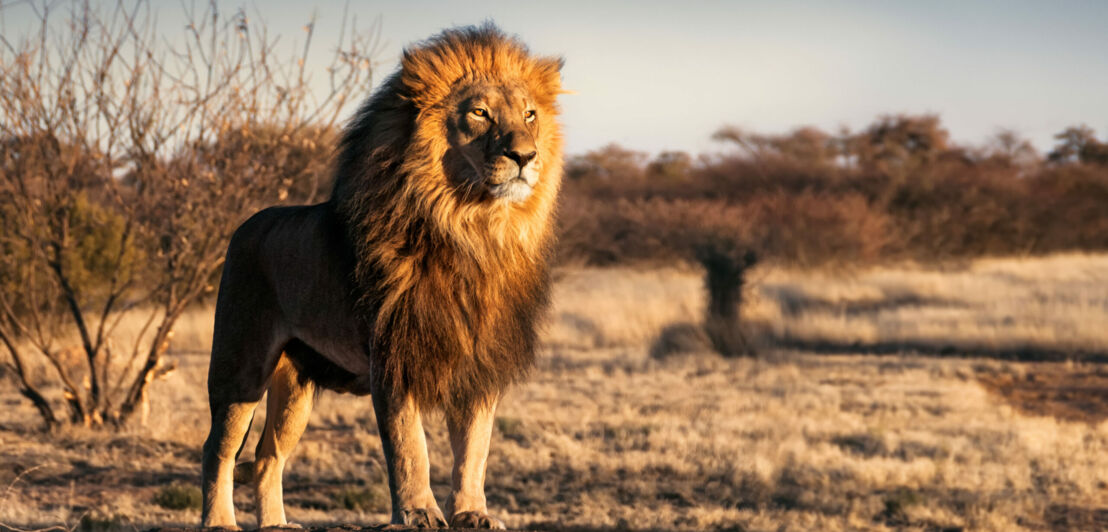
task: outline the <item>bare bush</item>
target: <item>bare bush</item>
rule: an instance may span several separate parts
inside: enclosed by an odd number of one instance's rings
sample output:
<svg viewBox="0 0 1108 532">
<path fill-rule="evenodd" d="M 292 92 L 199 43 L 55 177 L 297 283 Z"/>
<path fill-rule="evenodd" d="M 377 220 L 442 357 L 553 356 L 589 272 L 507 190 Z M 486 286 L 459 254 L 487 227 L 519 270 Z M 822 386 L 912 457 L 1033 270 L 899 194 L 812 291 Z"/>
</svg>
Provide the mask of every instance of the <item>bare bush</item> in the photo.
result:
<svg viewBox="0 0 1108 532">
<path fill-rule="evenodd" d="M 982 148 L 955 146 L 935 116 L 884 115 L 862 131 L 830 134 L 808 127 L 780 135 L 766 135 L 725 127 L 714 136 L 736 147 L 731 153 L 692 160 L 665 153 L 647 164 L 645 156 L 611 145 L 580 159 L 596 163 L 575 166 L 576 178 L 565 182 L 559 257 L 565 261 L 597 265 L 643 262 L 695 261 L 689 245 L 697 234 L 738 235 L 767 262 L 803 266 L 864 264 L 905 258 L 924 262 L 994 255 L 1039 254 L 1070 250 L 1108 250 L 1108 211 L 1102 207 L 1108 194 L 1108 165 L 1102 155 L 1108 142 L 1099 141 L 1094 131 L 1084 126 L 1069 127 L 1057 136 L 1058 145 L 1045 160 L 1015 132 L 1002 130 Z"/>
<path fill-rule="evenodd" d="M 92 426 L 120 426 L 144 407 L 150 382 L 173 368 L 164 362 L 176 320 L 188 306 L 213 288 L 210 281 L 221 266 L 229 232 L 258 207 L 291 198 L 312 201 L 326 178 L 326 149 L 341 111 L 368 91 L 373 38 L 342 23 L 338 45 L 326 70 L 328 90 L 312 91 L 311 75 L 316 69 L 306 63 L 315 22 L 307 24 L 303 47 L 288 53 L 243 11 L 226 14 L 213 5 L 185 13 L 189 21 L 177 46 L 157 32 L 153 4 L 143 1 L 103 5 L 77 0 L 59 17 L 52 3 L 30 4 L 39 24 L 18 40 L 0 36 L 0 195 L 9 199 L 0 204 L 0 339 L 21 392 L 35 404 L 48 427 L 67 421 Z M 43 386 L 60 384 L 67 413 L 59 415 Z M 137 334 L 121 335 L 116 327 L 127 317 L 138 314 L 143 325 Z M 52 371 L 35 375 L 29 369 L 35 356 L 45 360 Z"/>
<path fill-rule="evenodd" d="M 699 245 L 696 251 L 697 258 L 705 270 L 705 282 L 708 299 L 704 328 L 708 338 L 716 351 L 725 356 L 755 355 L 753 349 L 742 331 L 741 316 L 742 297 L 748 270 L 758 262 L 756 254 L 740 245 L 725 239 L 714 238 Z"/>
</svg>

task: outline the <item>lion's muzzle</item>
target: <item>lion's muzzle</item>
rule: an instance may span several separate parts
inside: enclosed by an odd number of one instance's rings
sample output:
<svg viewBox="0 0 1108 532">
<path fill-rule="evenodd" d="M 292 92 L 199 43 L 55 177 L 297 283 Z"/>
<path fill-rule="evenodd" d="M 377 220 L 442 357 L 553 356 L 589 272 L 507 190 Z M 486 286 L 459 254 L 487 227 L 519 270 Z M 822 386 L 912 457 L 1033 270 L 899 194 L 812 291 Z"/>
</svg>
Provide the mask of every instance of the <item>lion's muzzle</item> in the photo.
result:
<svg viewBox="0 0 1108 532">
<path fill-rule="evenodd" d="M 487 181 L 490 194 L 495 198 L 513 202 L 521 202 L 529 197 L 539 177 L 539 162 L 536 158 L 536 151 L 525 152 L 509 151 L 502 156 L 498 157 L 492 168 Z"/>
</svg>

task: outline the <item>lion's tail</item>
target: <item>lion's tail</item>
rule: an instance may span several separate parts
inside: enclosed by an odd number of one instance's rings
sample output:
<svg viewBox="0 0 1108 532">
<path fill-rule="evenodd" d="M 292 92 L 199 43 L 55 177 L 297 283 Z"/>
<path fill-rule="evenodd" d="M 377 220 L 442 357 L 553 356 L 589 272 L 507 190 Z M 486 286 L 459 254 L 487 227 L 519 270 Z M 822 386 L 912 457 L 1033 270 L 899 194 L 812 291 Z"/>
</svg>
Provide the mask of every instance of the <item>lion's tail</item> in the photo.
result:
<svg viewBox="0 0 1108 532">
<path fill-rule="evenodd" d="M 253 483 L 254 471 L 254 461 L 249 461 L 236 464 L 233 473 L 233 482 L 241 484 L 248 484 Z M 250 427 L 254 420 L 254 414 L 252 414 L 241 443 L 235 457 L 237 462 L 237 460 L 245 446 L 250 433 Z"/>
</svg>

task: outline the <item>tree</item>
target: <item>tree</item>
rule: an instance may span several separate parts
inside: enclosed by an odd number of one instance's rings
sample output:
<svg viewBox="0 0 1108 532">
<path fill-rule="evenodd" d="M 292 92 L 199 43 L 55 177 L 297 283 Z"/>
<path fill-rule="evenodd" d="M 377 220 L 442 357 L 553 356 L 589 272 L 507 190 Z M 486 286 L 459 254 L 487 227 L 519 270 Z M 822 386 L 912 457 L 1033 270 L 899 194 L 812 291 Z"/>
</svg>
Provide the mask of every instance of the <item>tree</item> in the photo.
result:
<svg viewBox="0 0 1108 532">
<path fill-rule="evenodd" d="M 572 180 L 600 180 L 604 181 L 619 180 L 637 180 L 643 177 L 644 163 L 647 157 L 644 153 L 627 149 L 613 143 L 579 156 L 572 157 L 567 161 L 566 170 L 566 177 Z"/>
<path fill-rule="evenodd" d="M 1061 164 L 1072 163 L 1103 164 L 1108 165 L 1108 142 L 1102 143 L 1097 140 L 1094 130 L 1084 125 L 1070 127 L 1054 136 L 1059 141 L 1056 147 L 1047 155 L 1050 162 Z"/>
<path fill-rule="evenodd" d="M 949 149 L 948 143 L 949 133 L 942 127 L 938 115 L 887 115 L 881 117 L 861 133 L 854 137 L 850 145 L 850 152 L 862 167 L 900 175 L 935 161 Z"/>
<path fill-rule="evenodd" d="M 152 5 L 144 1 L 96 8 L 88 1 L 71 3 L 65 24 L 58 24 L 49 3 L 31 6 L 39 17 L 37 28 L 16 43 L 0 35 L 0 195 L 11 199 L 0 204 L 0 343 L 21 393 L 36 406 L 48 428 L 66 421 L 92 426 L 121 426 L 144 408 L 151 381 L 171 367 L 165 359 L 178 317 L 203 294 L 212 290 L 209 282 L 220 267 L 229 233 L 254 209 L 289 198 L 314 199 L 327 165 L 323 147 L 347 102 L 359 100 L 369 87 L 371 42 L 369 34 L 343 31 L 328 71 L 329 90 L 320 96 L 312 92 L 306 60 L 314 23 L 308 25 L 303 49 L 282 55 L 273 38 L 240 11 L 228 17 L 214 5 L 188 15 L 184 44 L 174 49 L 154 31 Z M 61 417 L 42 386 L 43 380 L 61 384 L 67 414 Z M 143 324 L 135 337 L 123 337 L 117 326 L 126 319 Z M 51 371 L 47 376 L 31 374 L 34 356 L 46 361 Z"/>
<path fill-rule="evenodd" d="M 809 126 L 798 128 L 785 135 L 766 135 L 751 133 L 733 126 L 726 126 L 713 134 L 712 139 L 733 143 L 739 147 L 748 156 L 754 159 L 769 159 L 813 165 L 825 165 L 834 163 L 837 155 L 835 140 L 832 136 L 817 128 Z"/>
<path fill-rule="evenodd" d="M 984 151 L 985 160 L 1004 167 L 1029 168 L 1036 165 L 1040 162 L 1039 154 L 1030 141 L 1023 137 L 1013 130 L 1009 129 L 1001 129 L 988 141 Z"/>
<path fill-rule="evenodd" d="M 689 173 L 693 165 L 693 161 L 691 156 L 685 152 L 673 151 L 665 151 L 660 153 L 652 160 L 647 165 L 645 171 L 647 178 L 655 180 L 668 180 L 672 181 L 686 179 L 689 177 Z"/>
</svg>

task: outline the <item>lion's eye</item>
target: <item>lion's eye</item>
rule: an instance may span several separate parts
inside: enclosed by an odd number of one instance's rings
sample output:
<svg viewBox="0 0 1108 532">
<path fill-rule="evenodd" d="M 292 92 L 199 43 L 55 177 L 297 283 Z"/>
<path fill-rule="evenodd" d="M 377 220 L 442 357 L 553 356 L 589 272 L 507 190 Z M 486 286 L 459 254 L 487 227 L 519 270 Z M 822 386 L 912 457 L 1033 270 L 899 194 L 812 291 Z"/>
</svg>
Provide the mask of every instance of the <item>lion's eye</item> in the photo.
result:
<svg viewBox="0 0 1108 532">
<path fill-rule="evenodd" d="M 481 118 L 485 118 L 489 115 L 488 114 L 486 110 L 481 108 L 476 108 L 471 111 L 473 115 Z"/>
<path fill-rule="evenodd" d="M 529 122 L 533 121 L 536 117 L 537 116 L 536 111 L 532 110 L 527 110 L 524 114 L 525 121 Z"/>
</svg>

